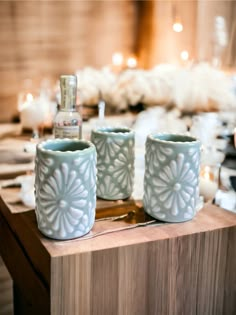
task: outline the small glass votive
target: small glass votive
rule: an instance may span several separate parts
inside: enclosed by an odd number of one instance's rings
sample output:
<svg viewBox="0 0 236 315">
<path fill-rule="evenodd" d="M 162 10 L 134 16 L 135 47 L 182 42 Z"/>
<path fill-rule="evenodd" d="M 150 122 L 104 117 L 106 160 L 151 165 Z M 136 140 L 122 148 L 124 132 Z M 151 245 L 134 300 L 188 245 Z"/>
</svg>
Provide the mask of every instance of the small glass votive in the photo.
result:
<svg viewBox="0 0 236 315">
<path fill-rule="evenodd" d="M 206 201 L 213 200 L 217 191 L 219 186 L 220 168 L 220 164 L 216 164 L 214 165 L 203 165 L 201 166 L 199 182 L 200 195 L 203 196 L 205 202 Z"/>
</svg>

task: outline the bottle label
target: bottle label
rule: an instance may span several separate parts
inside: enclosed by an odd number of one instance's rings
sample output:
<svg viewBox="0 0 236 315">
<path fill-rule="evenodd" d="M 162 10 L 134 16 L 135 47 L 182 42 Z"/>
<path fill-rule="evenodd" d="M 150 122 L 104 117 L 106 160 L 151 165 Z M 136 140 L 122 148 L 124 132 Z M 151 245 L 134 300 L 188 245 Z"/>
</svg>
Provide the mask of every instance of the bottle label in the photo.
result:
<svg viewBox="0 0 236 315">
<path fill-rule="evenodd" d="M 81 138 L 81 127 L 79 126 L 54 126 L 54 134 L 55 138 Z"/>
</svg>

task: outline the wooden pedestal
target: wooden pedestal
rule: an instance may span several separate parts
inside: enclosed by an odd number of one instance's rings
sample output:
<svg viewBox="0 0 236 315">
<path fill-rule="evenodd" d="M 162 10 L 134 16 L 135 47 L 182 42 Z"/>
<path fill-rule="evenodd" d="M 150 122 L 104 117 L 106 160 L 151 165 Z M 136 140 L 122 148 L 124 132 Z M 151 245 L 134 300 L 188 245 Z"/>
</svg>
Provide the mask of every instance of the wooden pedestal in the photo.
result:
<svg viewBox="0 0 236 315">
<path fill-rule="evenodd" d="M 12 214 L 2 197 L 0 201 L 0 253 L 14 281 L 15 305 L 15 314 L 32 315 L 42 314 L 63 315 L 160 315 L 175 315 L 179 314 L 194 315 L 209 315 L 236 314 L 236 215 L 211 205 L 206 205 L 193 220 L 183 223 L 144 227 L 105 235 L 88 240 L 56 241 L 47 239 L 38 231 L 34 211 Z"/>
</svg>

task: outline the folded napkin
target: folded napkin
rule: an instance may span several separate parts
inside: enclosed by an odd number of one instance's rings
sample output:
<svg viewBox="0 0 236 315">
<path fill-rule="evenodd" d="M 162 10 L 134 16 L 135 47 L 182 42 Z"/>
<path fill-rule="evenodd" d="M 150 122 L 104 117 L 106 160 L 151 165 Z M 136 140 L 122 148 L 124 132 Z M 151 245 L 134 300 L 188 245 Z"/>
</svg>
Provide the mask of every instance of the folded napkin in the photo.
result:
<svg viewBox="0 0 236 315">
<path fill-rule="evenodd" d="M 8 136 L 18 135 L 22 132 L 21 131 L 22 128 L 20 124 L 0 124 L 0 139 L 5 137 Z"/>
<path fill-rule="evenodd" d="M 34 189 L 35 175 L 33 174 L 31 175 L 25 175 L 19 176 L 14 179 L 6 180 L 1 182 L 1 188 L 5 188 L 18 186 L 20 187 L 20 191 L 16 192 L 14 191 L 13 190 L 12 195 L 8 194 L 11 198 L 7 198 L 7 202 L 14 203 L 18 202 L 22 202 L 23 204 L 29 208 L 35 208 L 35 200 Z"/>
<path fill-rule="evenodd" d="M 234 190 L 226 191 L 218 190 L 215 197 L 215 204 L 225 209 L 236 213 L 236 192 L 232 191 Z"/>
<path fill-rule="evenodd" d="M 34 189 L 35 175 L 33 174 L 31 175 L 20 176 L 21 186 L 20 196 L 23 203 L 25 205 L 32 208 L 35 208 L 35 200 Z"/>
<path fill-rule="evenodd" d="M 32 171 L 34 168 L 34 162 L 35 152 L 26 152 L 25 147 L 27 141 L 20 139 L 6 138 L 0 141 L 0 178 L 12 178 L 20 174 L 28 171 Z"/>
</svg>

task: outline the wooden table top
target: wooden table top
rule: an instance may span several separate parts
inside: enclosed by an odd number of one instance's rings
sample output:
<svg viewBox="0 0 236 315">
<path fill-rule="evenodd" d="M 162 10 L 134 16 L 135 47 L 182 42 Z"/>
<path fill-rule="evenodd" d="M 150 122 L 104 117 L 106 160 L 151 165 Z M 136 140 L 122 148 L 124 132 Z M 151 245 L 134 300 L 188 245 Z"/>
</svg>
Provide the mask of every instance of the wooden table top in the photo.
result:
<svg viewBox="0 0 236 315">
<path fill-rule="evenodd" d="M 161 225 L 140 227 L 106 234 L 87 240 L 81 238 L 67 241 L 57 241 L 44 237 L 38 229 L 34 209 L 24 206 L 19 200 L 19 188 L 1 188 L 0 193 L 0 251 L 18 289 L 15 293 L 16 306 L 22 308 L 21 314 L 54 314 L 58 315 L 73 314 L 167 314 L 171 315 L 184 314 L 200 315 L 205 314 L 235 314 L 235 266 L 236 214 L 222 209 L 209 203 L 202 208 L 191 221 L 173 224 L 165 223 Z M 0 139 L 0 162 L 5 161 L 0 167 L 0 178 L 11 178 L 28 170 L 31 163 L 19 164 L 25 157 L 21 150 L 23 143 L 11 138 Z M 140 201 L 130 200 L 113 202 L 97 200 L 96 219 L 132 212 L 134 212 L 137 223 L 146 218 Z M 131 220 L 113 221 L 96 221 L 90 233 L 131 226 L 134 222 L 131 216 Z M 17 172 L 14 164 L 17 159 Z"/>
<path fill-rule="evenodd" d="M 111 233 L 87 240 L 78 239 L 67 241 L 57 241 L 46 238 L 38 231 L 34 210 L 26 207 L 17 201 L 17 195 L 20 191 L 12 188 L 10 189 L 3 189 L 0 191 L 1 199 L 1 210 L 6 219 L 14 228 L 15 232 L 19 238 L 25 239 L 26 233 L 28 238 L 33 240 L 43 248 L 49 255 L 53 257 L 98 250 L 115 247 L 132 245 L 138 243 L 148 242 L 210 230 L 236 225 L 236 215 L 210 204 L 206 204 L 193 220 L 184 223 L 170 224 L 167 223 L 160 226 L 148 226 L 120 232 Z M 134 210 L 137 211 L 142 211 L 142 203 L 131 200 L 121 201 L 115 202 L 98 200 L 97 205 L 96 218 L 105 216 L 118 215 Z M 26 137 L 18 136 L 12 137 L 8 136 L 1 139 L 0 148 L 1 152 L 8 152 L 9 157 L 22 150 L 24 144 L 27 139 Z M 107 230 L 126 226 L 128 222 L 116 222 L 106 221 L 99 223 L 95 223 L 92 231 Z M 5 172 L 2 163 L 0 170 L 0 177 L 12 177 L 17 173 L 13 171 L 16 167 L 12 164 L 7 164 L 11 170 L 9 174 Z M 32 167 L 31 163 L 26 163 L 25 172 L 28 167 Z M 12 198 L 16 200 L 12 202 Z"/>
<path fill-rule="evenodd" d="M 19 189 L 15 188 L 9 188 L 0 190 L 0 203 L 1 213 L 4 217 L 25 249 L 31 259 L 37 261 L 40 256 L 49 259 L 52 257 L 58 257 L 102 250 L 127 246 L 171 238 L 224 228 L 236 225 L 236 214 L 227 211 L 210 204 L 206 204 L 201 211 L 199 211 L 193 220 L 182 223 L 170 224 L 166 223 L 159 226 L 150 226 L 140 227 L 133 229 L 110 233 L 90 239 L 84 240 L 81 238 L 65 241 L 60 241 L 52 240 L 43 236 L 38 229 L 34 210 L 26 207 L 22 203 L 17 201 Z M 134 200 L 118 201 L 116 202 L 97 200 L 96 220 L 101 217 L 121 215 L 130 211 L 143 212 L 142 203 Z M 23 137 L 9 137 L 1 139 L 0 146 L 0 151 L 9 152 L 9 157 L 13 154 L 19 152 L 27 139 Z M 121 221 L 113 222 L 108 220 L 103 222 L 96 222 L 91 233 L 124 227 L 131 224 L 129 222 Z M 11 172 L 8 174 L 0 169 L 0 175 L 11 176 L 15 175 L 14 171 L 15 167 L 10 163 Z M 32 163 L 27 163 L 26 168 L 30 165 Z"/>
<path fill-rule="evenodd" d="M 15 205 L 18 209 L 17 213 L 12 213 L 11 209 L 14 205 L 9 205 L 6 200 L 9 195 L 9 189 L 1 189 L 0 205 L 2 213 L 8 222 L 14 229 L 19 238 L 23 238 L 26 234 L 29 240 L 33 240 L 38 244 L 42 245 L 45 251 L 52 257 L 68 255 L 111 248 L 126 246 L 170 238 L 180 237 L 186 235 L 219 229 L 236 225 L 236 214 L 222 209 L 212 204 L 206 204 L 191 221 L 180 223 L 163 223 L 163 225 L 139 227 L 133 229 L 110 233 L 93 238 L 83 240 L 83 237 L 71 240 L 63 241 L 53 240 L 43 236 L 38 229 L 34 210 L 25 211 L 24 206 L 18 203 Z M 108 215 L 118 215 L 132 211 L 142 211 L 142 204 L 133 200 L 113 202 L 98 200 L 96 213 L 96 218 Z M 102 222 L 95 222 L 92 232 L 104 231 L 126 226 L 128 222 L 107 220 Z"/>
<path fill-rule="evenodd" d="M 0 250 L 19 289 L 17 298 L 21 301 L 28 300 L 29 311 L 22 310 L 22 314 L 54 314 L 58 315 L 71 314 L 162 314 L 176 315 L 180 314 L 235 314 L 235 266 L 236 214 L 222 209 L 212 204 L 206 204 L 190 222 L 141 227 L 106 234 L 87 240 L 80 238 L 68 241 L 58 241 L 49 239 L 43 236 L 38 229 L 34 210 L 26 207 L 18 200 L 19 188 L 5 188 L 0 190 Z M 113 202 L 97 200 L 96 219 L 113 215 L 119 215 L 132 211 L 143 217 L 142 202 L 131 200 Z M 134 222 L 105 220 L 96 222 L 91 233 L 129 226 Z"/>
<path fill-rule="evenodd" d="M 9 205 L 5 200 L 6 191 L 2 189 L 0 199 L 0 221 L 3 219 L 13 232 L 14 236 L 27 258 L 40 275 L 40 279 L 49 287 L 53 275 L 52 271 L 58 263 L 63 265 L 63 262 L 71 262 L 77 261 L 78 257 L 86 255 L 93 257 L 98 253 L 110 253 L 125 252 L 130 249 L 132 253 L 136 249 L 146 247 L 150 244 L 156 244 L 160 241 L 166 243 L 189 238 L 194 240 L 199 235 L 203 235 L 216 232 L 227 230 L 227 228 L 236 227 L 236 214 L 222 209 L 214 205 L 206 204 L 191 221 L 173 224 L 165 224 L 158 226 L 147 226 L 103 235 L 96 238 L 85 240 L 80 239 L 80 238 L 68 241 L 58 241 L 49 239 L 43 236 L 38 229 L 34 210 L 14 213 L 10 210 Z M 101 210 L 104 216 L 104 208 L 108 212 L 113 211 L 114 215 L 127 211 L 135 209 L 141 209 L 141 204 L 131 200 L 120 203 L 115 203 L 100 201 L 97 204 L 97 218 Z M 114 222 L 104 221 L 105 227 L 107 229 L 117 226 L 124 226 L 124 222 Z M 92 230 L 97 229 L 97 224 L 96 222 Z M 18 204 L 19 209 L 22 206 Z M 55 274 L 56 279 L 59 277 Z"/>
</svg>

